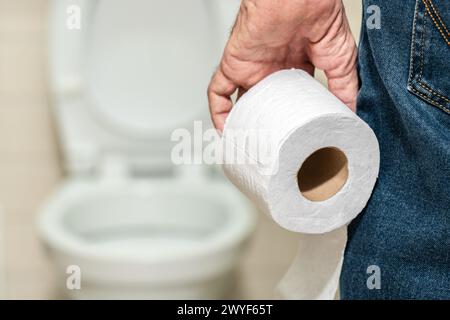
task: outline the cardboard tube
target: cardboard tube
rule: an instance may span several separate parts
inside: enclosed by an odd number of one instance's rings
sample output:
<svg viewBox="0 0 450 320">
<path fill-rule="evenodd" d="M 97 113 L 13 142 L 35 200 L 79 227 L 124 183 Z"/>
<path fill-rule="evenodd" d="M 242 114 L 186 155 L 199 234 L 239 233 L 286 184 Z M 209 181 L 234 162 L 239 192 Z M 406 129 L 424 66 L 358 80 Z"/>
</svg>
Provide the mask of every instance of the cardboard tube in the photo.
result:
<svg viewBox="0 0 450 320">
<path fill-rule="evenodd" d="M 304 197 L 312 201 L 323 201 L 330 198 L 339 192 L 345 184 L 348 178 L 348 162 L 347 158 L 343 152 L 336 148 L 329 147 L 320 149 L 309 156 L 303 163 L 298 173 L 297 179 L 300 191 Z"/>
</svg>

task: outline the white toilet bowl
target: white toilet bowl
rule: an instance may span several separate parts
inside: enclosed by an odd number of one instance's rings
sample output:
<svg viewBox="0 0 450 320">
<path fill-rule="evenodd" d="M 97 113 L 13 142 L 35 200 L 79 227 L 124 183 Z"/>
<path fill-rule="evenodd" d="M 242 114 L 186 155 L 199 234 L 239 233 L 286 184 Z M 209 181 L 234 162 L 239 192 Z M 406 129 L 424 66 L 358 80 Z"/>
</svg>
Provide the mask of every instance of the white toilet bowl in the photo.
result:
<svg viewBox="0 0 450 320">
<path fill-rule="evenodd" d="M 223 297 L 232 282 L 232 276 L 244 244 L 254 225 L 253 211 L 234 188 L 203 165 L 176 167 L 171 160 L 171 132 L 178 128 L 191 127 L 194 121 L 208 119 L 205 89 L 232 22 L 239 0 L 164 0 L 54 0 L 50 31 L 51 83 L 65 166 L 68 174 L 66 181 L 43 207 L 39 217 L 38 228 L 51 260 L 55 264 L 61 288 L 72 297 L 86 299 L 151 298 L 194 299 Z M 82 16 L 81 30 L 66 29 L 67 7 L 79 5 Z M 81 286 L 67 284 L 78 275 Z"/>
<path fill-rule="evenodd" d="M 66 285 L 66 280 L 69 276 L 66 272 L 70 266 L 80 267 L 81 275 L 81 289 L 66 290 L 72 296 L 78 298 L 192 299 L 221 298 L 229 289 L 236 264 L 254 224 L 253 218 L 244 202 L 236 201 L 236 194 L 229 186 L 222 183 L 196 184 L 168 179 L 149 182 L 125 182 L 116 184 L 88 181 L 72 181 L 65 184 L 43 209 L 39 228 L 60 277 L 61 287 Z"/>
</svg>

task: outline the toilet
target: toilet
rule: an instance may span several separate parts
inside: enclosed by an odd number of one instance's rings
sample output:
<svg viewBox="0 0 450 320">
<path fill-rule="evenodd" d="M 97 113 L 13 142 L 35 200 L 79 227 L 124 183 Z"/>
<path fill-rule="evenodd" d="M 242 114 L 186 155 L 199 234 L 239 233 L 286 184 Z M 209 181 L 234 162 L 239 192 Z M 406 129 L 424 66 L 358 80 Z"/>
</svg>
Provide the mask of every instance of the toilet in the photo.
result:
<svg viewBox="0 0 450 320">
<path fill-rule="evenodd" d="M 191 128 L 194 121 L 203 120 L 209 123 L 205 90 L 219 58 L 239 5 L 239 0 L 53 0 L 50 18 L 49 52 L 50 82 L 62 156 L 67 177 L 42 207 L 38 221 L 38 231 L 57 275 L 60 286 L 69 297 L 80 299 L 212 299 L 226 297 L 233 283 L 236 267 L 255 224 L 254 210 L 223 177 L 217 168 L 204 165 L 174 165 L 171 159 L 171 132 L 178 128 Z M 68 19 L 79 19 L 79 25 L 73 28 Z"/>
</svg>

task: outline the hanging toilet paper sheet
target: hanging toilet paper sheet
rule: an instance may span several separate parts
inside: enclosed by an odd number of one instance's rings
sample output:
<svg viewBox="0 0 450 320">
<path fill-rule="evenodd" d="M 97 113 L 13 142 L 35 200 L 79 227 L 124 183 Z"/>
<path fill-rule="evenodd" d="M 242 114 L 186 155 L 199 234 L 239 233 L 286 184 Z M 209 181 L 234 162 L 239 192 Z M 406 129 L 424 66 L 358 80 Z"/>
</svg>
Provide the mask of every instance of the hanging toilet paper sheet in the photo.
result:
<svg viewBox="0 0 450 320">
<path fill-rule="evenodd" d="M 346 106 L 306 72 L 292 69 L 276 72 L 261 81 L 240 98 L 228 116 L 222 136 L 224 149 L 224 170 L 227 177 L 263 211 L 270 215 L 279 225 L 289 230 L 302 233 L 297 257 L 278 287 L 279 296 L 288 299 L 333 299 L 337 290 L 347 236 L 346 225 L 362 211 L 370 196 L 377 178 L 379 167 L 379 149 L 377 140 L 372 130 Z"/>
</svg>

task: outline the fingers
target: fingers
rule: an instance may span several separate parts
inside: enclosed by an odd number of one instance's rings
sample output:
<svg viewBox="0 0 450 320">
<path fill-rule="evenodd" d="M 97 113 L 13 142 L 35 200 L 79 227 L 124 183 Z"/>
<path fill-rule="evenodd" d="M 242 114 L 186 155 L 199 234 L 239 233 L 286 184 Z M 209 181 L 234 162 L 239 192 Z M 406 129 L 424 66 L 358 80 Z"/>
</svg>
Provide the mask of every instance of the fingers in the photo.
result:
<svg viewBox="0 0 450 320">
<path fill-rule="evenodd" d="M 336 20 L 329 34 L 323 38 L 320 42 L 313 45 L 312 56 L 313 63 L 318 67 L 324 70 L 328 80 L 328 87 L 330 91 L 348 106 L 351 110 L 356 111 L 356 100 L 359 86 L 357 68 L 357 48 L 352 34 L 349 27 L 344 10 L 341 17 Z"/>
<path fill-rule="evenodd" d="M 328 87 L 331 92 L 349 107 L 352 111 L 356 112 L 356 102 L 359 84 L 357 69 L 357 50 L 353 40 L 349 44 L 345 54 L 341 57 L 340 62 L 337 68 L 330 70 L 324 70 L 328 79 Z"/>
<path fill-rule="evenodd" d="M 332 78 L 328 78 L 328 86 L 330 91 L 344 103 L 353 111 L 356 112 L 356 101 L 358 90 L 358 77 L 356 67 L 347 74 L 338 77 Z"/>
<path fill-rule="evenodd" d="M 208 97 L 210 110 L 212 121 L 216 129 L 222 131 L 224 126 L 225 120 L 233 105 L 231 98 L 231 95 L 236 91 L 237 87 L 233 82 L 226 77 L 221 68 L 219 68 L 214 75 L 212 79 L 208 88 Z"/>
</svg>

